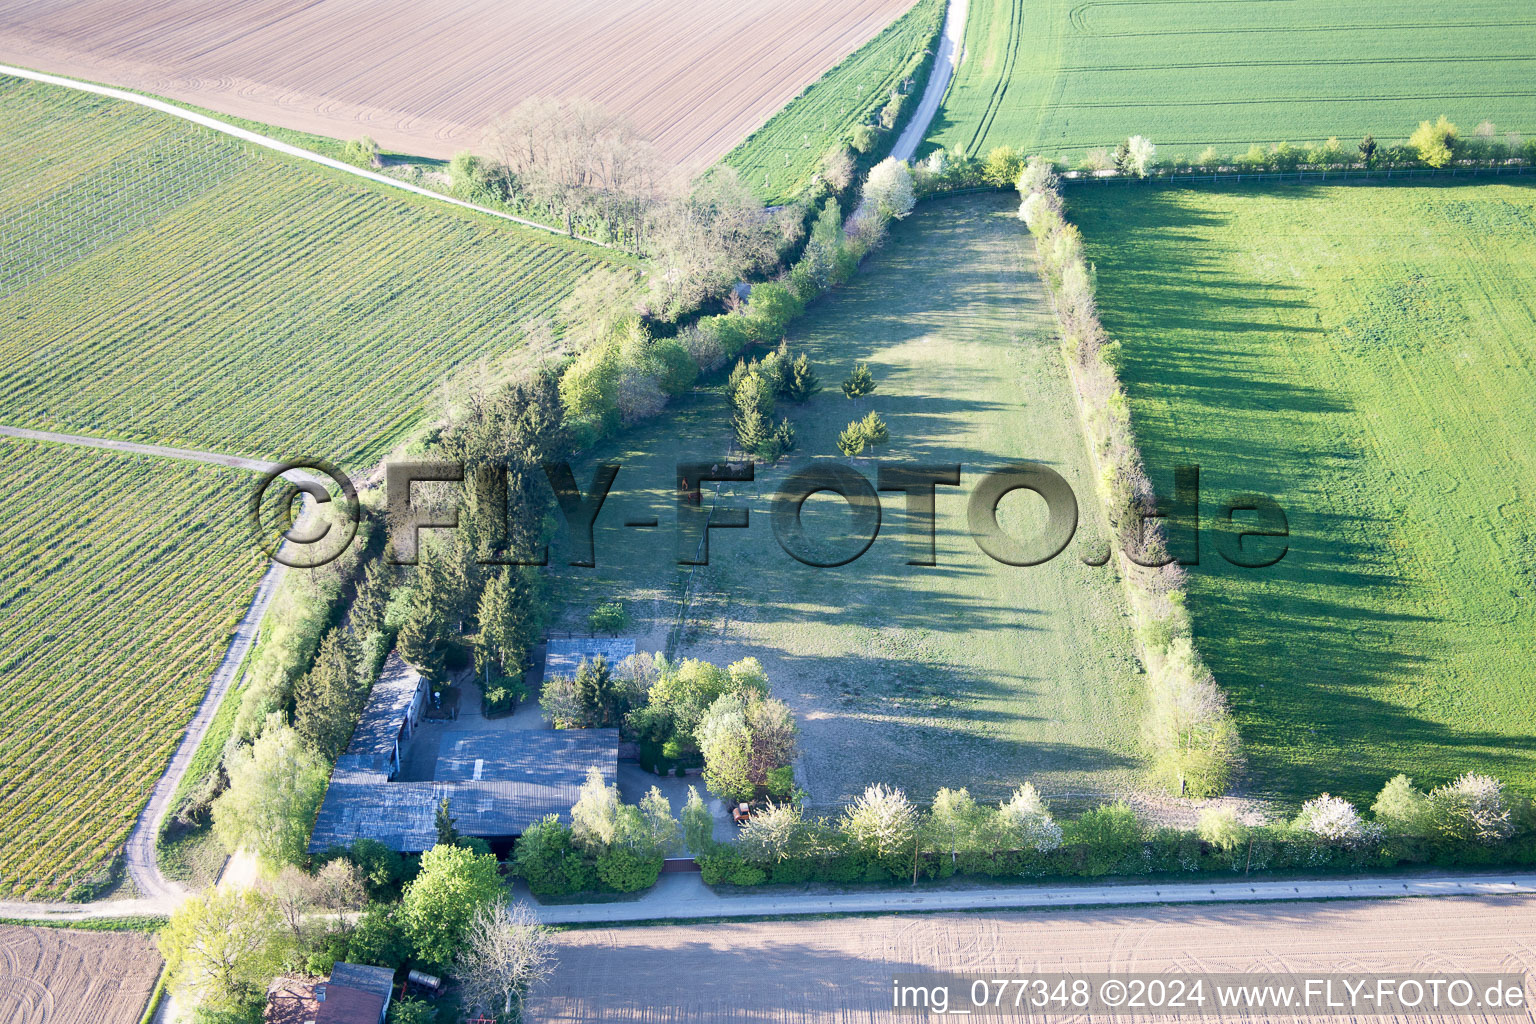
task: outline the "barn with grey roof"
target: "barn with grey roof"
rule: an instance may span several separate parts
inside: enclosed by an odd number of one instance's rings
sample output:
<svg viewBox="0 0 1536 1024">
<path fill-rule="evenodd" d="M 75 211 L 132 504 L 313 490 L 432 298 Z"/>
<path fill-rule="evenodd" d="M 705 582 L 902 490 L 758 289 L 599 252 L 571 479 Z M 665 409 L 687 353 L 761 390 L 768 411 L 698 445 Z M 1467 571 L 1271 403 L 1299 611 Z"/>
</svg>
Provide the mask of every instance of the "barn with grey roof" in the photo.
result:
<svg viewBox="0 0 1536 1024">
<path fill-rule="evenodd" d="M 607 785 L 616 783 L 619 736 L 616 729 L 559 730 L 490 728 L 443 733 L 430 781 L 394 781 L 400 765 L 400 741 L 411 736 L 420 701 L 405 700 L 406 674 L 397 671 L 386 685 L 387 667 L 369 700 L 346 754 L 339 757 L 312 834 L 311 853 L 369 838 L 399 852 L 421 852 L 436 843 L 435 814 L 444 797 L 459 833 L 492 841 L 512 839 L 549 814 L 566 817 L 591 769 L 597 769 Z M 633 653 L 634 641 L 620 642 L 586 640 L 586 650 L 567 641 L 559 656 L 573 659 L 571 672 L 584 656 Z M 393 653 L 388 661 L 416 674 Z"/>
</svg>

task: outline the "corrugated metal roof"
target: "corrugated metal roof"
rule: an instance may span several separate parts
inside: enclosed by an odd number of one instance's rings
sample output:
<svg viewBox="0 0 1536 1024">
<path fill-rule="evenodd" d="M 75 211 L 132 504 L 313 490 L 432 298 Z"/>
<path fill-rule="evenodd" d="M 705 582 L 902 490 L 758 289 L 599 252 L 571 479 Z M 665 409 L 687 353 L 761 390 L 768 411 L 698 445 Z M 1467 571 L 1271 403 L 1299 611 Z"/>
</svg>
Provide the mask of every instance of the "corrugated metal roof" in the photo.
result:
<svg viewBox="0 0 1536 1024">
<path fill-rule="evenodd" d="M 347 768 L 340 759 L 319 813 L 309 849 L 316 853 L 330 846 L 347 846 L 360 838 L 372 838 L 397 851 L 420 852 L 436 842 L 435 811 L 446 795 L 457 830 L 464 835 L 494 838 L 514 836 L 550 813 L 566 817 L 591 767 L 598 767 L 608 785 L 616 781 L 618 734 L 617 729 L 565 730 L 491 730 L 445 735 L 432 782 L 391 782 L 378 773 Z M 476 761 L 481 765 L 479 778 L 474 777 Z"/>
<path fill-rule="evenodd" d="M 551 639 L 546 642 L 545 677 L 574 676 L 582 660 L 592 660 L 599 656 L 605 657 L 611 668 L 616 668 L 623 660 L 637 652 L 634 638 L 589 638 Z"/>
<path fill-rule="evenodd" d="M 392 651 L 384 664 L 359 719 L 344 755 L 352 768 L 386 772 L 391 769 L 395 745 L 401 726 L 422 683 L 422 675 Z"/>
<path fill-rule="evenodd" d="M 340 962 L 334 964 L 329 980 L 332 985 L 341 985 L 364 992 L 375 994 L 387 1001 L 392 993 L 394 972 L 388 968 Z"/>
</svg>

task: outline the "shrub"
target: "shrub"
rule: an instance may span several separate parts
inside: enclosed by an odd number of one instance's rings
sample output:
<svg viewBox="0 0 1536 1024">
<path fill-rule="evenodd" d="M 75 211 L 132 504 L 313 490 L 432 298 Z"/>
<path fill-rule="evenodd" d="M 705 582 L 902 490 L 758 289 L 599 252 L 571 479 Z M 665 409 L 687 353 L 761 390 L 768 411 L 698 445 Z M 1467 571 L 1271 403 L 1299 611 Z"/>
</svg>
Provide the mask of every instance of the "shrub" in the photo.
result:
<svg viewBox="0 0 1536 1024">
<path fill-rule="evenodd" d="M 598 605 L 590 614 L 588 618 L 589 627 L 595 632 L 619 633 L 628 627 L 630 619 L 627 611 L 622 602 L 615 600 Z"/>
<path fill-rule="evenodd" d="M 1423 121 L 1410 137 L 1408 144 L 1426 166 L 1433 168 L 1445 167 L 1454 158 L 1458 134 L 1457 126 L 1442 115 L 1435 122 Z"/>
<path fill-rule="evenodd" d="M 865 155 L 873 150 L 878 135 L 872 126 L 865 124 L 860 124 L 853 129 L 850 141 L 852 148 L 860 154 Z"/>
<path fill-rule="evenodd" d="M 512 865 L 512 873 L 524 879 L 535 896 L 559 896 L 588 890 L 594 887 L 595 875 L 591 864 L 574 846 L 571 829 L 562 823 L 556 815 L 550 815 L 526 830 L 517 842 Z"/>
<path fill-rule="evenodd" d="M 986 183 L 999 188 L 1005 188 L 1016 183 L 1024 167 L 1023 157 L 1014 147 L 1004 145 L 993 149 L 988 155 L 982 167 L 982 177 Z"/>
<path fill-rule="evenodd" d="M 1434 832 L 1453 842 L 1470 842 L 1488 845 L 1508 839 L 1514 832 L 1512 812 L 1504 796 L 1502 783 L 1494 777 L 1467 772 L 1450 784 L 1436 788 L 1428 796 L 1429 821 Z"/>
<path fill-rule="evenodd" d="M 892 158 L 887 158 L 872 168 L 865 180 L 863 191 L 864 201 L 884 217 L 900 220 L 910 214 L 915 205 L 916 197 L 910 169 L 906 163 Z"/>
<path fill-rule="evenodd" d="M 638 891 L 654 885 L 661 871 L 664 859 L 661 854 L 649 854 L 622 846 L 615 846 L 600 854 L 596 861 L 596 872 L 599 879 L 608 887 L 618 892 L 629 892 Z"/>
<path fill-rule="evenodd" d="M 1142 845 L 1143 837 L 1141 825 L 1132 809 L 1121 801 L 1091 810 L 1069 825 L 1065 839 L 1081 848 L 1084 874 L 1101 875 L 1122 868 L 1126 859 Z"/>
<path fill-rule="evenodd" d="M 1294 823 L 1297 829 L 1328 841 L 1348 846 L 1357 845 L 1366 841 L 1370 833 L 1353 804 L 1346 800 L 1325 793 L 1304 804 Z"/>
<path fill-rule="evenodd" d="M 844 810 L 839 822 L 840 828 L 855 850 L 875 860 L 901 856 L 912 849 L 917 825 L 917 811 L 901 789 L 876 783 L 870 786 Z"/>
<path fill-rule="evenodd" d="M 1246 830 L 1239 820 L 1235 811 L 1230 808 L 1206 808 L 1201 813 L 1196 827 L 1199 838 L 1213 847 L 1224 852 L 1229 852 L 1240 846 L 1246 837 Z"/>
<path fill-rule="evenodd" d="M 1425 794 L 1413 787 L 1411 778 L 1403 774 L 1399 774 L 1385 784 L 1371 808 L 1375 820 L 1387 834 L 1396 836 L 1421 837 L 1430 834 L 1431 816 L 1429 800 Z"/>
<path fill-rule="evenodd" d="M 720 844 L 697 858 L 701 871 L 702 882 L 709 885 L 729 884 L 740 885 L 756 885 L 766 881 L 767 875 L 764 870 L 747 862 L 735 846 Z"/>
<path fill-rule="evenodd" d="M 1027 782 L 1015 791 L 1008 802 L 1000 804 L 996 816 L 997 839 L 1003 849 L 1025 849 L 1043 853 L 1061 847 L 1064 831 L 1055 821 L 1033 785 Z"/>
<path fill-rule="evenodd" d="M 348 141 L 343 148 L 342 159 L 347 162 L 359 167 L 368 168 L 376 168 L 381 166 L 380 149 L 378 145 L 370 136 L 364 135 L 360 139 Z"/>
</svg>

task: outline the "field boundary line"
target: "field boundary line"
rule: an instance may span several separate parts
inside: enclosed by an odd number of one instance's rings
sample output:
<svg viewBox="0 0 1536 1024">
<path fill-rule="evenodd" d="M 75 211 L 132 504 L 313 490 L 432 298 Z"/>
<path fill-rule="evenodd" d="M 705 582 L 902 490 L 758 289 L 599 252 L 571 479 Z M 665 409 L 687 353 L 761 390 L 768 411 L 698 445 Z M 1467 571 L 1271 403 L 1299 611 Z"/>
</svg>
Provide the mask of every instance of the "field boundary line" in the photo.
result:
<svg viewBox="0 0 1536 1024">
<path fill-rule="evenodd" d="M 199 125 L 267 149 L 427 198 L 508 221 L 562 238 L 570 238 L 611 250 L 617 247 L 583 235 L 569 234 L 557 228 L 469 202 L 375 172 L 366 170 L 247 129 L 179 107 L 168 102 L 121 89 L 30 70 L 0 63 L 0 74 L 89 93 L 149 108 Z"/>
</svg>

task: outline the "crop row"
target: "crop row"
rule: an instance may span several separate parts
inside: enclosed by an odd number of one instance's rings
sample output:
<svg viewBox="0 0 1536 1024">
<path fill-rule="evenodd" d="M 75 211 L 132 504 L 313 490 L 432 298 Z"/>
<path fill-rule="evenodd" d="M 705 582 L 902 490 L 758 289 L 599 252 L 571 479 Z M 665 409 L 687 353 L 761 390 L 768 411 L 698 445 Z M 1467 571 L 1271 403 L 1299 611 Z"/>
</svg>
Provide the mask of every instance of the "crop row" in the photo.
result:
<svg viewBox="0 0 1536 1024">
<path fill-rule="evenodd" d="M 252 478 L 233 470 L 4 438 L 0 445 L 5 514 L 0 520 L 0 560 L 7 568 L 0 585 L 0 698 L 10 710 L 0 724 L 0 895 L 56 896 L 89 874 L 122 843 L 202 695 L 263 569 L 250 540 L 242 510 Z"/>
<path fill-rule="evenodd" d="M 261 158 L 229 146 L 229 176 L 143 221 L 112 241 L 74 256 L 0 301 L 0 422 L 276 458 L 306 453 L 354 463 L 375 458 L 422 419 L 438 384 L 467 362 L 516 350 L 529 323 L 548 317 L 583 275 L 601 263 L 591 251 L 321 172 L 275 157 Z M 82 190 L 165 141 L 152 133 L 139 149 L 117 149 L 117 160 L 19 204 L 8 194 L 0 201 L 0 217 L 21 217 L 66 190 Z M 51 119 L 17 118 L 32 151 L 72 154 L 79 112 L 67 107 Z M 0 152 L 0 180 L 7 180 L 27 158 L 13 147 Z M 10 138 L 12 109 L 6 105 L 0 116 Z"/>
</svg>

